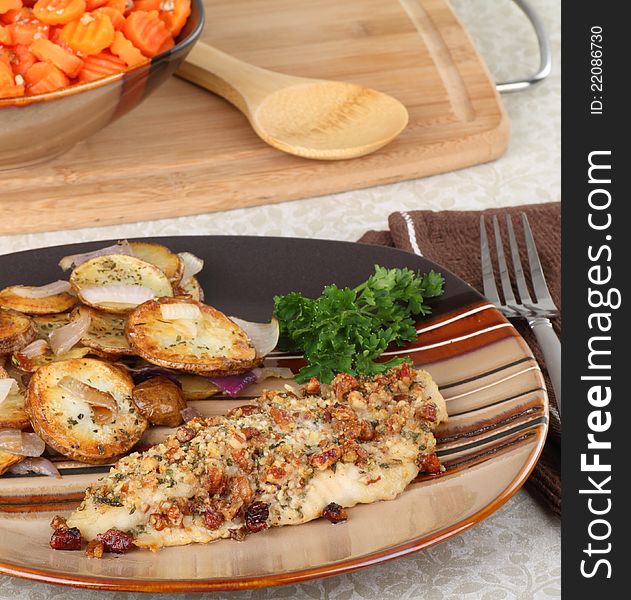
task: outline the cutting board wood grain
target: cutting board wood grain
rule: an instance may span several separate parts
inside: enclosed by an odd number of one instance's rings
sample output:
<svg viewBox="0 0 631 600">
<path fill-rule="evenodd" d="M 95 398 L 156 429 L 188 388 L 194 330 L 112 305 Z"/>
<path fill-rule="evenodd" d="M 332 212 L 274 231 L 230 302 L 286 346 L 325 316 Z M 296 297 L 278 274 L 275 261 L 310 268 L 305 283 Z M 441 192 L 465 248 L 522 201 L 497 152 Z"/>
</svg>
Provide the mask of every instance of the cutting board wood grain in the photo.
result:
<svg viewBox="0 0 631 600">
<path fill-rule="evenodd" d="M 488 72 L 470 38 L 446 0 L 209 0 L 203 40 L 248 62 L 292 75 L 343 80 L 379 89 L 401 100 L 410 112 L 410 124 L 397 140 L 372 155 L 347 161 L 330 162 L 314 161 L 284 154 L 264 144 L 250 128 L 244 116 L 225 101 L 179 78 L 172 78 L 137 109 L 55 160 L 23 169 L 0 172 L 0 234 L 122 223 L 210 212 L 309 197 L 425 176 L 493 160 L 503 153 L 508 143 L 508 121 Z"/>
</svg>

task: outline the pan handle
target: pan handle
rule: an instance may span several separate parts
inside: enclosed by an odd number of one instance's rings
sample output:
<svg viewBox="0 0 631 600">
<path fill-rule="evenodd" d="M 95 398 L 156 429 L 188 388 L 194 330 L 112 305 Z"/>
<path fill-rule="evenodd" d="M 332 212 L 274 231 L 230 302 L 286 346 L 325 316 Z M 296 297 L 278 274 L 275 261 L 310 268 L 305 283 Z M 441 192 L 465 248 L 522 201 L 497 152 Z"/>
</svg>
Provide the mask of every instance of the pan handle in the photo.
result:
<svg viewBox="0 0 631 600">
<path fill-rule="evenodd" d="M 540 62 L 538 70 L 528 78 L 513 80 L 496 84 L 496 89 L 501 93 L 507 93 L 523 91 L 540 82 L 546 78 L 550 74 L 552 66 L 552 55 L 550 43 L 547 33 L 541 20 L 538 14 L 527 0 L 513 0 L 530 21 L 535 31 L 539 46 Z"/>
</svg>

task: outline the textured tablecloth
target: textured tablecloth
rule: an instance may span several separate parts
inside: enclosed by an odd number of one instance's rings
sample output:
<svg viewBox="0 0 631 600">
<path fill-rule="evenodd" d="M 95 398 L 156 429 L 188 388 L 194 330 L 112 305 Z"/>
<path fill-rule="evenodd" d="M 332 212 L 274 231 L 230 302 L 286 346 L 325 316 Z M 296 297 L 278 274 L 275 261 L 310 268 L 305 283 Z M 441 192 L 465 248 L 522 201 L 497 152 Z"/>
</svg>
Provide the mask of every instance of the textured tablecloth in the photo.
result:
<svg viewBox="0 0 631 600">
<path fill-rule="evenodd" d="M 553 75 L 536 89 L 503 97 L 512 123 L 512 139 L 508 152 L 496 162 L 434 177 L 288 203 L 161 221 L 60 232 L 0 237 L 0 253 L 75 241 L 143 236 L 189 234 L 243 234 L 292 236 L 355 240 L 367 229 L 387 229 L 387 214 L 396 210 L 429 209 L 434 210 L 457 209 L 466 210 L 560 200 L 560 3 L 555 0 L 531 0 L 543 18 L 551 36 L 556 58 Z M 216 598 L 246 599 L 283 598 L 347 600 L 378 600 L 420 598 L 427 600 L 462 598 L 484 600 L 550 598 L 560 597 L 560 521 L 546 513 L 525 491 L 521 491 L 502 508 L 469 531 L 425 551 L 358 572 L 291 586 L 206 596 Z M 507 0 L 452 0 L 498 81 L 529 73 L 537 64 L 536 40 L 523 15 Z M 16 600 L 76 600 L 95 597 L 105 600 L 157 600 L 160 596 L 69 589 L 0 576 L 0 598 Z M 201 598 L 192 593 L 181 598 Z"/>
</svg>

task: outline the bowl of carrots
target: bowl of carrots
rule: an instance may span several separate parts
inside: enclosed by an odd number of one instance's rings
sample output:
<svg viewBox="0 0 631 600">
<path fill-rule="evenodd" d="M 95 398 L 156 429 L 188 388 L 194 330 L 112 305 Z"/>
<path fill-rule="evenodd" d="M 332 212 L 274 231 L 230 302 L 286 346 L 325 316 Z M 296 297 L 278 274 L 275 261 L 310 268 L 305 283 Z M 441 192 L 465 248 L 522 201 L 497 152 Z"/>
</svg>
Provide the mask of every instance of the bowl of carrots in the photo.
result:
<svg viewBox="0 0 631 600">
<path fill-rule="evenodd" d="M 204 21 L 203 0 L 0 0 L 0 169 L 13 168 L 38 162 L 60 154 L 134 108 L 174 72 L 200 36 Z"/>
</svg>

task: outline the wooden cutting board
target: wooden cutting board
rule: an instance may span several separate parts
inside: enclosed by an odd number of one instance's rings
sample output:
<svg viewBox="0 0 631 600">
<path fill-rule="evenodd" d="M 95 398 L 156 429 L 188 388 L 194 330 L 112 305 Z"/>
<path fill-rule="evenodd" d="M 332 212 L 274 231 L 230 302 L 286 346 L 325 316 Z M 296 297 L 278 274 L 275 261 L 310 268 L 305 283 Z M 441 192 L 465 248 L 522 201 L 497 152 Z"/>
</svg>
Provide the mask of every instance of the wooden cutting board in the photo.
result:
<svg viewBox="0 0 631 600">
<path fill-rule="evenodd" d="M 129 222 L 209 212 L 315 196 L 439 173 L 493 160 L 504 152 L 508 141 L 508 121 L 486 67 L 447 0 L 208 0 L 204 40 L 246 61 L 293 75 L 344 80 L 378 89 L 399 98 L 410 111 L 410 125 L 397 140 L 372 155 L 347 161 L 321 162 L 290 156 L 268 147 L 251 130 L 245 118 L 227 102 L 180 79 L 172 78 L 134 111 L 53 161 L 19 170 L 0 172 L 0 234 L 73 228 Z"/>
</svg>

